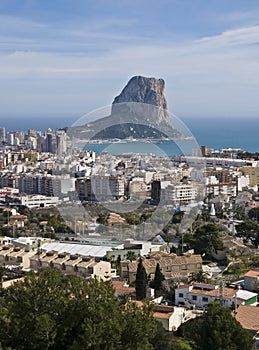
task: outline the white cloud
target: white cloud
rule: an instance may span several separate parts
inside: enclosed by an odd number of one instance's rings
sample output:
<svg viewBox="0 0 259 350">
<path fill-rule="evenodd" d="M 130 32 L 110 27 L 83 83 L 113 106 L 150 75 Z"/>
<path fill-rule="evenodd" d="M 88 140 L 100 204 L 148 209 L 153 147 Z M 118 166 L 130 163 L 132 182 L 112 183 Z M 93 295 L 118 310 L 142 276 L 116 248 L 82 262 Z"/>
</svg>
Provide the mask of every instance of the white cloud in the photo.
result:
<svg viewBox="0 0 259 350">
<path fill-rule="evenodd" d="M 60 53 L 54 52 L 20 51 L 12 53 L 1 53 L 0 58 L 0 86 L 2 93 L 0 97 L 1 113 L 15 114 L 21 111 L 31 113 L 40 110 L 47 113 L 70 113 L 74 112 L 83 113 L 110 103 L 131 76 L 140 74 L 148 76 L 163 77 L 166 81 L 166 93 L 170 108 L 175 113 L 181 115 L 256 115 L 259 108 L 258 96 L 259 82 L 259 64 L 258 60 L 259 48 L 259 25 L 226 31 L 214 36 L 201 38 L 197 40 L 174 43 L 161 41 L 152 43 L 139 36 L 122 45 L 110 41 L 110 32 L 96 34 L 107 40 L 105 51 L 93 50 L 94 40 L 89 40 L 87 33 L 85 38 L 82 32 L 69 34 L 79 37 L 82 35 L 83 40 L 75 44 L 75 53 L 71 49 L 73 42 L 67 41 L 56 42 L 56 48 L 62 49 Z M 89 51 L 80 51 L 80 45 L 89 46 Z M 49 44 L 55 46 L 55 40 Z"/>
<path fill-rule="evenodd" d="M 205 43 L 214 45 L 217 44 L 217 49 L 219 45 L 225 46 L 226 45 L 241 45 L 258 44 L 259 42 L 259 26 L 255 24 L 255 26 L 225 31 L 224 32 L 220 34 L 215 36 L 205 37 L 196 41 L 198 43 Z"/>
</svg>

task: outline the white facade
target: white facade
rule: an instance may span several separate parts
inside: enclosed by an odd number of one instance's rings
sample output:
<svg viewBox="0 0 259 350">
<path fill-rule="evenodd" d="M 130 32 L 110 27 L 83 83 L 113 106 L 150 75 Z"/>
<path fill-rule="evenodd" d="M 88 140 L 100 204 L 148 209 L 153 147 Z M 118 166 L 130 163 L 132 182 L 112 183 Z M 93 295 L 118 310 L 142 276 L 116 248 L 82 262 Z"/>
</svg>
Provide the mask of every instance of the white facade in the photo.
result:
<svg viewBox="0 0 259 350">
<path fill-rule="evenodd" d="M 124 196 L 125 189 L 125 185 L 124 180 L 120 177 L 106 175 L 104 176 L 103 176 L 96 175 L 91 177 L 91 186 L 93 194 L 98 198 L 113 197 L 120 197 Z"/>
<path fill-rule="evenodd" d="M 209 167 L 221 167 L 225 168 L 232 167 L 240 167 L 248 165 L 253 166 L 257 166 L 258 162 L 244 159 L 221 158 L 215 157 L 201 157 L 183 156 L 185 157 L 180 157 L 181 162 L 187 162 L 189 166 L 202 167 L 204 168 Z"/>
<path fill-rule="evenodd" d="M 28 208 L 39 207 L 54 206 L 58 204 L 59 202 L 59 198 L 57 197 L 51 197 L 40 195 L 36 195 L 34 196 L 24 196 L 20 197 L 21 201 L 21 205 L 27 206 Z"/>
<path fill-rule="evenodd" d="M 188 185 L 170 185 L 166 187 L 164 191 L 161 191 L 161 199 L 165 200 L 167 202 L 181 204 L 187 204 L 195 201 L 197 197 L 198 192 L 198 188 L 196 185 L 190 184 L 186 184 Z"/>
<path fill-rule="evenodd" d="M 237 184 L 238 190 L 239 192 L 243 190 L 243 188 L 249 186 L 249 175 L 241 175 L 243 176 L 239 176 L 237 179 Z"/>
<path fill-rule="evenodd" d="M 168 331 L 176 331 L 183 322 L 184 324 L 186 313 L 186 308 L 182 307 L 158 305 L 155 305 L 154 308 L 154 315 L 153 315 L 156 320 L 162 323 L 164 329 Z"/>
<path fill-rule="evenodd" d="M 243 304 L 248 300 L 258 295 L 246 290 L 237 290 L 229 288 L 223 288 L 217 285 L 211 285 L 203 283 L 194 283 L 189 285 L 178 288 L 175 291 L 175 301 L 176 305 L 184 305 L 189 306 L 194 305 L 201 308 L 205 307 L 208 303 L 217 301 L 222 303 L 223 306 L 229 308 L 234 304 L 238 305 Z"/>
</svg>

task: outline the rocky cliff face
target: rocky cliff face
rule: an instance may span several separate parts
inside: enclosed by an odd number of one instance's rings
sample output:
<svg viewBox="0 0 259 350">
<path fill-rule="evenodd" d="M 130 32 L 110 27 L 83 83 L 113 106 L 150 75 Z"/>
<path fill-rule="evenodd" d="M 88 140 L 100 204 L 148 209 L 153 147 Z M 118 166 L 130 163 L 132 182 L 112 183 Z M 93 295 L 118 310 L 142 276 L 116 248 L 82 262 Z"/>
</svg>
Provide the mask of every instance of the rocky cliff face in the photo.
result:
<svg viewBox="0 0 259 350">
<path fill-rule="evenodd" d="M 170 120 L 167 111 L 167 102 L 164 95 L 165 83 L 163 79 L 150 78 L 141 76 L 133 76 L 129 81 L 120 94 L 114 99 L 112 107 L 112 113 L 116 112 L 116 104 L 135 103 L 147 104 L 155 106 L 154 111 L 156 110 L 155 122 L 158 123 L 165 122 L 170 124 Z M 149 117 L 145 114 L 145 110 L 143 115 L 138 117 L 142 118 Z"/>
<path fill-rule="evenodd" d="M 178 138 L 182 136 L 173 126 L 170 119 L 167 108 L 167 103 L 164 95 L 165 83 L 163 79 L 149 78 L 141 76 L 136 76 L 131 78 L 120 94 L 114 100 L 112 106 L 110 115 L 79 127 L 73 129 L 70 133 L 75 135 L 79 138 L 102 139 L 116 138 L 123 139 L 131 137 L 136 139 L 147 138 L 155 139 L 162 138 Z"/>
</svg>

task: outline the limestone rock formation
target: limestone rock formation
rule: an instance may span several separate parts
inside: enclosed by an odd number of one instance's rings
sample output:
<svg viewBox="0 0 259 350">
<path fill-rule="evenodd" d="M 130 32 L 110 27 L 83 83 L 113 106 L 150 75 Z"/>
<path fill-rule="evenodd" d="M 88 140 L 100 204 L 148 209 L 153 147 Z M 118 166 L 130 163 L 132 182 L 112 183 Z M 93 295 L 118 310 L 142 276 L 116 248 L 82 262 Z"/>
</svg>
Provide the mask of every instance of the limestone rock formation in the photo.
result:
<svg viewBox="0 0 259 350">
<path fill-rule="evenodd" d="M 171 122 L 167 108 L 167 103 L 164 93 L 165 87 L 165 83 L 163 79 L 150 78 L 141 76 L 136 76 L 131 78 L 120 94 L 113 101 L 110 115 L 80 127 L 75 130 L 77 137 L 95 139 L 111 139 L 116 138 L 123 139 L 131 137 L 136 139 L 147 138 L 155 139 L 162 138 L 180 138 L 181 134 L 174 128 Z"/>
<path fill-rule="evenodd" d="M 148 104 L 156 107 L 158 120 L 157 118 L 155 123 L 160 123 L 163 121 L 170 124 L 170 120 L 168 116 L 167 109 L 167 102 L 164 93 L 165 87 L 165 83 L 163 79 L 149 78 L 141 76 L 133 76 L 129 81 L 120 94 L 114 99 L 112 109 L 113 114 L 116 108 L 115 105 L 119 103 L 122 104 L 133 102 L 134 103 Z M 145 118 L 145 115 L 141 116 Z"/>
</svg>

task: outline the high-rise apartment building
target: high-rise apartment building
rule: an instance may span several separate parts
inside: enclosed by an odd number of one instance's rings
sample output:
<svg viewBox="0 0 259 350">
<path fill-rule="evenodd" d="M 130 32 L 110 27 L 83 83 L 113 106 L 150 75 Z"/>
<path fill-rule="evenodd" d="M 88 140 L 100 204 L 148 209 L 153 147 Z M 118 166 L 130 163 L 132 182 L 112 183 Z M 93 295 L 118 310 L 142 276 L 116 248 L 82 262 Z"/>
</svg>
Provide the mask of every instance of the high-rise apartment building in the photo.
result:
<svg viewBox="0 0 259 350">
<path fill-rule="evenodd" d="M 0 143 L 1 143 L 6 141 L 6 137 L 5 128 L 1 127 L 3 128 L 0 128 Z"/>
</svg>

